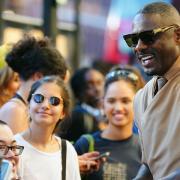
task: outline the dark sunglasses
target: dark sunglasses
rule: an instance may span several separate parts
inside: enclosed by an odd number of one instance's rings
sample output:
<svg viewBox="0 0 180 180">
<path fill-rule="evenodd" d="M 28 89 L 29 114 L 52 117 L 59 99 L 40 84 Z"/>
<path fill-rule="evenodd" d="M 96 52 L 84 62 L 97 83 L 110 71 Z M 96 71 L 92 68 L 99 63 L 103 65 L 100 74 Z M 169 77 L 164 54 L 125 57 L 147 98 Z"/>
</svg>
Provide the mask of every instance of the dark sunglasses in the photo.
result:
<svg viewBox="0 0 180 180">
<path fill-rule="evenodd" d="M 63 103 L 63 100 L 57 97 L 53 96 L 48 99 L 50 104 L 54 106 L 58 106 L 59 104 Z M 46 97 L 41 94 L 32 94 L 34 102 L 38 103 L 42 103 L 44 100 L 45 98 Z"/>
<path fill-rule="evenodd" d="M 138 77 L 136 74 L 128 70 L 116 70 L 109 72 L 106 76 L 105 80 L 108 81 L 113 80 L 115 78 L 127 78 L 135 83 L 137 82 L 139 78 Z"/>
<path fill-rule="evenodd" d="M 172 28 L 174 28 L 178 26 L 176 25 L 170 25 L 170 26 L 159 28 L 158 28 L 151 30 L 145 31 L 138 33 L 123 35 L 123 37 L 129 47 L 136 47 L 138 43 L 139 39 L 145 44 L 148 45 L 153 44 L 157 38 L 157 35 L 160 33 L 162 33 Z"/>
</svg>

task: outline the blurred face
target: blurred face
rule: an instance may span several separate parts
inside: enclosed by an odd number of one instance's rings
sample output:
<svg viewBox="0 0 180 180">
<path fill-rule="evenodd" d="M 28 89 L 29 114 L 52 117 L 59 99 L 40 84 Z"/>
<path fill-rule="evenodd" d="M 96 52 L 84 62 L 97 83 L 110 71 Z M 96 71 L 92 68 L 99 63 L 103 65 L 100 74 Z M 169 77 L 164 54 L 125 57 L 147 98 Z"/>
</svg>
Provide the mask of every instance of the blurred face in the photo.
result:
<svg viewBox="0 0 180 180">
<path fill-rule="evenodd" d="M 13 96 L 19 88 L 20 86 L 20 82 L 19 75 L 15 72 L 14 71 L 13 76 L 8 86 L 8 90 L 10 91 Z"/>
<path fill-rule="evenodd" d="M 108 119 L 110 125 L 111 124 L 112 126 L 121 127 L 132 126 L 134 116 L 133 111 L 133 101 L 135 93 L 134 94 L 133 88 L 130 83 L 123 80 L 118 80 L 120 81 L 116 81 L 110 84 L 109 85 L 106 91 L 104 98 L 104 112 Z"/>
<path fill-rule="evenodd" d="M 16 142 L 13 137 L 13 134 L 10 128 L 6 125 L 1 125 L 0 123 L 0 148 L 1 146 L 0 150 L 3 146 L 15 146 L 16 144 Z M 9 150 L 8 153 L 3 156 L 3 158 L 8 160 L 12 162 L 13 168 L 13 169 L 14 174 L 17 170 L 18 160 L 19 160 L 18 156 L 15 156 L 14 152 L 11 150 Z"/>
<path fill-rule="evenodd" d="M 90 105 L 95 105 L 102 96 L 103 94 L 104 77 L 103 74 L 102 75 L 99 71 L 93 70 L 91 70 L 87 72 L 85 78 L 86 78 L 87 86 L 86 95 L 88 103 L 92 104 Z"/>
<path fill-rule="evenodd" d="M 63 104 L 63 99 L 61 95 L 61 90 L 58 85 L 57 85 L 54 83 L 45 83 L 36 90 L 30 101 L 29 109 L 31 120 L 32 118 L 32 123 L 34 123 L 38 125 L 43 126 L 45 127 L 50 126 L 54 127 L 58 121 L 64 117 Z"/>
<path fill-rule="evenodd" d="M 139 39 L 137 44 L 134 48 L 135 53 L 141 64 L 146 74 L 151 75 L 164 75 L 170 68 L 174 62 L 175 62 L 179 55 L 179 45 L 175 40 L 175 27 L 174 27 L 162 32 L 157 34 L 152 42 L 147 44 L 148 43 L 144 42 L 140 39 Z M 162 18 L 160 15 L 156 14 L 139 14 L 134 18 L 133 25 L 133 33 L 138 33 L 149 30 L 152 30 L 156 28 L 160 28 L 171 25 L 171 24 L 166 23 L 165 19 L 162 22 Z"/>
</svg>

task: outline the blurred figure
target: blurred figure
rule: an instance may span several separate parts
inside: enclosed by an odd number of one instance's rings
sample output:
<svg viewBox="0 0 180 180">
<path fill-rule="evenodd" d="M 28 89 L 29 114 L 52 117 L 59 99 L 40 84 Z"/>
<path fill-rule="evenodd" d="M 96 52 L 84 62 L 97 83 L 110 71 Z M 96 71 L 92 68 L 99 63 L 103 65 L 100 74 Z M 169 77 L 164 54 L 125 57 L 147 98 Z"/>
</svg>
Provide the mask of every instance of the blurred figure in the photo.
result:
<svg viewBox="0 0 180 180">
<path fill-rule="evenodd" d="M 14 71 L 18 73 L 20 77 L 21 85 L 15 96 L 2 106 L 0 110 L 0 118 L 4 120 L 11 128 L 14 134 L 18 132 L 22 132 L 28 128 L 29 121 L 27 101 L 27 99 L 31 86 L 33 82 L 46 75 L 59 75 L 62 79 L 66 79 L 67 67 L 63 58 L 59 52 L 50 44 L 49 39 L 45 38 L 37 40 L 33 37 L 26 35 L 21 40 L 16 43 L 6 57 L 6 62 Z"/>
<path fill-rule="evenodd" d="M 5 59 L 5 58 L 7 54 L 10 50 L 12 45 L 8 44 L 7 44 L 0 46 L 0 90 L 1 88 L 0 95 L 0 107 L 4 104 L 11 98 L 15 95 L 15 93 L 18 89 L 20 85 L 20 82 L 18 74 L 15 72 L 6 64 Z"/>
<path fill-rule="evenodd" d="M 58 137 L 54 134 L 55 130 L 59 123 L 61 123 L 68 114 L 69 110 L 70 103 L 70 99 L 68 91 L 64 83 L 61 79 L 56 76 L 47 76 L 37 81 L 33 84 L 28 97 L 29 108 L 29 112 L 31 121 L 28 129 L 23 132 L 16 135 L 15 138 L 19 144 L 24 146 L 24 151 L 20 159 L 21 175 L 23 180 L 58 180 L 62 179 L 73 180 L 80 180 L 80 176 L 78 160 L 76 152 L 71 143 L 62 139 Z"/>
<path fill-rule="evenodd" d="M 18 167 L 19 157 L 18 157 L 22 152 L 24 148 L 25 147 L 21 146 L 17 145 L 17 144 L 13 136 L 12 130 L 10 129 L 6 123 L 1 120 L 0 121 L 0 158 L 8 160 L 12 165 L 12 173 L 10 175 L 9 179 L 14 179 L 18 180 L 19 179 L 18 174 Z M 0 179 L 2 180 L 5 178 L 1 176 L 1 175 L 3 175 L 0 173 Z M 0 166 L 0 168 L 3 168 L 1 165 Z M 2 165 L 3 167 L 3 163 L 2 161 Z"/>
<path fill-rule="evenodd" d="M 99 129 L 99 125 L 98 127 L 99 121 L 103 120 L 101 109 L 101 100 L 103 92 L 104 77 L 102 73 L 92 68 L 88 67 L 84 67 L 77 70 L 72 77 L 70 83 L 73 92 L 77 102 L 75 106 L 72 111 L 70 119 L 68 119 L 70 126 L 68 129 L 67 134 L 66 132 L 64 137 L 71 141 L 75 141 L 83 134 L 87 133 L 91 133 Z"/>
<path fill-rule="evenodd" d="M 105 76 L 115 64 L 108 62 L 105 60 L 101 58 L 97 58 L 99 59 L 94 59 L 94 61 L 92 63 L 92 67 L 97 70 L 99 71 Z"/>
<path fill-rule="evenodd" d="M 104 112 L 108 120 L 108 125 L 105 130 L 96 132 L 91 136 L 94 140 L 94 150 L 100 152 L 100 154 L 109 152 L 111 154 L 107 158 L 107 162 L 104 163 L 98 171 L 88 174 L 84 179 L 91 180 L 107 180 L 111 179 L 126 180 L 124 179 L 130 180 L 135 176 L 138 171 L 141 164 L 141 151 L 138 136 L 134 135 L 132 130 L 134 117 L 133 108 L 133 102 L 135 94 L 143 85 L 140 74 L 136 70 L 130 67 L 126 68 L 118 66 L 110 71 L 106 76 L 105 81 L 104 91 L 103 106 Z M 78 154 L 80 155 L 89 151 L 90 142 L 84 135 L 75 143 L 75 148 Z"/>
</svg>

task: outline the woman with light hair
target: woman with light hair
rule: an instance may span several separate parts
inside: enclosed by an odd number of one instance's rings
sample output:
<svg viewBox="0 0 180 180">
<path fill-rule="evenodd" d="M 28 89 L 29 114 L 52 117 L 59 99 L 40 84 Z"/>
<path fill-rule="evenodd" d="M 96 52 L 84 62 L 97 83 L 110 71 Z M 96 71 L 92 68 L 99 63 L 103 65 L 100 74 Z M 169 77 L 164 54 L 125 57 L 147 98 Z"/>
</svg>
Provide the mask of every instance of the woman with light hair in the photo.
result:
<svg viewBox="0 0 180 180">
<path fill-rule="evenodd" d="M 6 65 L 5 58 L 7 54 L 11 48 L 11 45 L 9 44 L 5 44 L 1 46 L 0 47 L 0 90 L 1 88 L 0 95 L 0 107 L 4 104 L 11 98 L 13 97 L 15 93 L 18 89 L 20 85 L 20 83 L 18 73 L 14 72 L 7 64 Z"/>
</svg>

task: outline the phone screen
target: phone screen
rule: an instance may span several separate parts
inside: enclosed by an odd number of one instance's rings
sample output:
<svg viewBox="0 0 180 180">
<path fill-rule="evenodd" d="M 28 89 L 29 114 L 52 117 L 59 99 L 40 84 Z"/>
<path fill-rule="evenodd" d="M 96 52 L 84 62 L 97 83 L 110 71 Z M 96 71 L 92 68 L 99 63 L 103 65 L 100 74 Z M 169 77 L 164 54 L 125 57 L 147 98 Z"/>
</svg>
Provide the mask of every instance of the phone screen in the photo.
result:
<svg viewBox="0 0 180 180">
<path fill-rule="evenodd" d="M 2 160 L 0 167 L 0 179 L 3 180 L 11 180 L 12 165 L 11 162 L 10 162 L 6 160 Z"/>
<path fill-rule="evenodd" d="M 107 158 L 110 154 L 110 152 L 106 152 L 101 154 L 96 158 L 95 159 Z"/>
</svg>

